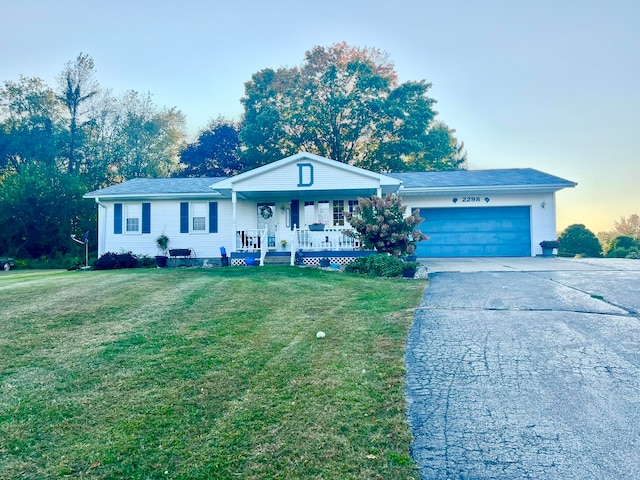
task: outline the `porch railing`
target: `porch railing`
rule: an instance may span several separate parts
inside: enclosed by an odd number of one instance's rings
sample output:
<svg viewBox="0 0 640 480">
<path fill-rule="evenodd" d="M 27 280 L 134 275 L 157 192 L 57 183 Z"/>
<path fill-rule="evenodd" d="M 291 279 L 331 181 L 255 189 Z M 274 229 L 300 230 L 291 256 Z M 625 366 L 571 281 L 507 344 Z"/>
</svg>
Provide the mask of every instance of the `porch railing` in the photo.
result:
<svg viewBox="0 0 640 480">
<path fill-rule="evenodd" d="M 266 235 L 266 229 L 265 231 L 257 229 L 248 229 L 244 230 L 240 230 L 236 232 L 236 251 L 245 252 L 256 252 L 260 251 L 263 244 L 268 248 L 275 245 L 275 237 L 271 238 Z M 266 242 L 262 241 L 266 238 Z M 269 243 L 273 243 L 273 245 L 269 245 Z"/>
<path fill-rule="evenodd" d="M 297 229 L 294 231 L 295 241 L 298 249 L 317 251 L 328 250 L 356 250 L 360 248 L 360 242 L 346 233 L 349 229 L 331 228 L 320 231 L 311 231 L 307 229 Z"/>
<path fill-rule="evenodd" d="M 268 227 L 265 227 L 264 230 L 252 229 L 242 230 L 236 231 L 236 251 L 241 252 L 258 252 L 260 255 L 260 265 L 264 265 L 264 260 L 269 249 L 275 247 L 275 236 L 269 236 L 268 231 Z"/>
<path fill-rule="evenodd" d="M 307 229 L 299 229 L 295 225 L 290 237 L 283 237 L 269 236 L 268 230 L 250 229 L 236 231 L 236 252 L 260 252 L 260 264 L 264 265 L 264 259 L 268 251 L 275 249 L 277 242 L 282 239 L 286 240 L 292 253 L 291 263 L 294 263 L 294 253 L 300 249 L 307 251 L 351 251 L 360 249 L 360 242 L 347 234 L 348 228 L 326 228 L 321 231 L 314 231 Z"/>
</svg>

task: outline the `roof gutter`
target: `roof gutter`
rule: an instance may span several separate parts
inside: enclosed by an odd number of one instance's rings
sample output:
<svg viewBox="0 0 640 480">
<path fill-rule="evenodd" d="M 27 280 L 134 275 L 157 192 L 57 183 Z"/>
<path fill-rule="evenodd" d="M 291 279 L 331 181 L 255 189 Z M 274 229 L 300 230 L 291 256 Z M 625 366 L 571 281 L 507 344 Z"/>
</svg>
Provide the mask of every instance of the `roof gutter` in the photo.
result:
<svg viewBox="0 0 640 480">
<path fill-rule="evenodd" d="M 225 198 L 220 192 L 211 191 L 213 192 L 193 193 L 173 193 L 151 194 L 117 194 L 102 196 L 100 197 L 92 195 L 84 195 L 83 198 L 94 198 L 98 204 L 99 198 L 101 201 L 134 200 L 173 200 L 185 198 L 196 198 L 209 199 L 213 197 L 218 198 Z"/>
<path fill-rule="evenodd" d="M 573 188 L 578 184 L 574 184 L 556 185 L 523 185 L 517 186 L 513 185 L 509 186 L 467 186 L 427 187 L 401 187 L 399 194 L 406 196 L 427 196 L 450 195 L 456 195 L 468 193 L 497 194 L 522 193 L 545 193 L 554 192 L 566 188 Z"/>
</svg>

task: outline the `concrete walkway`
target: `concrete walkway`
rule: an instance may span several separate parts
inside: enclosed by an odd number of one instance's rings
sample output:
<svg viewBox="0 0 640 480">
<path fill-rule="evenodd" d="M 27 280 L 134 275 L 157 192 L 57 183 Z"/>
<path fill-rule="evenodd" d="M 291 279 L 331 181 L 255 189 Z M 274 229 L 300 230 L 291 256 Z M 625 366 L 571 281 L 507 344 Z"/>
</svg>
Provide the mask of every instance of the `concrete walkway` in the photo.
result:
<svg viewBox="0 0 640 480">
<path fill-rule="evenodd" d="M 640 260 L 531 258 L 425 259 L 430 272 L 430 282 L 408 338 L 406 355 L 408 415 L 414 437 L 413 454 L 424 479 L 640 479 Z"/>
</svg>

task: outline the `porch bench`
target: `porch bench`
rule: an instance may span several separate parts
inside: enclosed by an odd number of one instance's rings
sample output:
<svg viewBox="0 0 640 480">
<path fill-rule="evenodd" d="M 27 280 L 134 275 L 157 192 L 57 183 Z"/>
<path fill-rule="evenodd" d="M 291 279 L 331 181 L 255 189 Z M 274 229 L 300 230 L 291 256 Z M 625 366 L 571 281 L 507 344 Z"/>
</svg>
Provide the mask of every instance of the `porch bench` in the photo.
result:
<svg viewBox="0 0 640 480">
<path fill-rule="evenodd" d="M 174 268 L 177 264 L 178 259 L 182 259 L 185 265 L 194 264 L 196 263 L 196 255 L 194 250 L 190 248 L 180 248 L 178 249 L 169 249 L 169 256 L 172 261 L 173 259 Z"/>
</svg>

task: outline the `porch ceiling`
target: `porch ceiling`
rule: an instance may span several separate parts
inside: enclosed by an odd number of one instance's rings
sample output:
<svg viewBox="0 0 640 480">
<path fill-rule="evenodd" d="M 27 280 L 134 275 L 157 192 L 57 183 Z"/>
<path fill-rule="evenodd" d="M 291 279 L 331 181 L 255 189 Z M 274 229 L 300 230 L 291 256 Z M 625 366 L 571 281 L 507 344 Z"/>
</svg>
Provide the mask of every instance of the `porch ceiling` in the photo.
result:
<svg viewBox="0 0 640 480">
<path fill-rule="evenodd" d="M 367 197 L 378 194 L 376 189 L 346 189 L 324 190 L 311 190 L 268 191 L 242 191 L 236 192 L 239 199 L 254 199 L 287 198 L 340 198 L 345 199 L 350 198 Z"/>
</svg>

